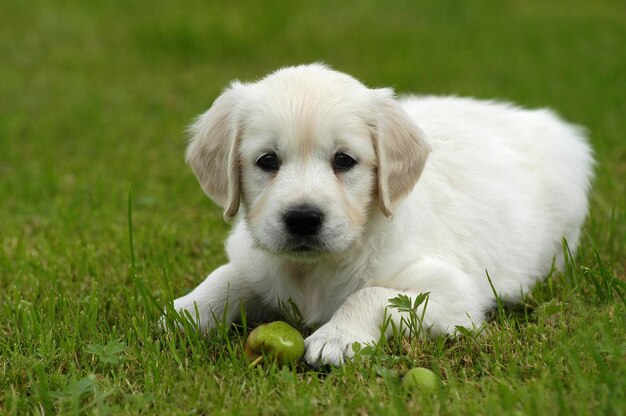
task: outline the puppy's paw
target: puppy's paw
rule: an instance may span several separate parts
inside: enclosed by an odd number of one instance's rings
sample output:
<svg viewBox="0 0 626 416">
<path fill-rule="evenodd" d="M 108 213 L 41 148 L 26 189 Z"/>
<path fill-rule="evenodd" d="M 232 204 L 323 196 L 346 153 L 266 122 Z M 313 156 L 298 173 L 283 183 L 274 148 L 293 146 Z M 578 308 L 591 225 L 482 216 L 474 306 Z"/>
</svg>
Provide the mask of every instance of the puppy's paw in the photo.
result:
<svg viewBox="0 0 626 416">
<path fill-rule="evenodd" d="M 184 330 L 184 326 L 180 319 L 186 319 L 181 316 L 185 315 L 183 309 L 176 314 L 168 314 L 168 310 L 166 309 L 157 321 L 156 326 L 157 330 L 163 333 L 168 333 L 174 330 L 175 331 L 177 330 L 182 331 Z"/>
<path fill-rule="evenodd" d="M 162 333 L 166 333 L 170 332 L 171 326 L 168 322 L 167 312 L 164 312 L 160 317 L 157 322 L 156 325 L 157 330 Z"/>
<path fill-rule="evenodd" d="M 184 330 L 186 325 L 182 322 L 190 322 L 194 326 L 200 329 L 207 330 L 211 324 L 208 319 L 203 318 L 202 311 L 199 309 L 194 301 L 184 298 L 174 299 L 173 308 L 169 310 L 171 312 L 176 311 L 176 313 L 168 314 L 168 309 L 164 310 L 163 315 L 158 319 L 157 326 L 161 332 L 168 332 L 173 329 L 176 330 Z"/>
<path fill-rule="evenodd" d="M 331 322 L 329 322 L 316 331 L 305 340 L 305 353 L 304 360 L 310 365 L 316 368 L 323 365 L 341 366 L 347 361 L 353 358 L 354 354 L 352 346 L 355 341 L 364 344 L 371 343 L 373 340 L 368 336 L 351 331 L 344 327 L 338 326 Z"/>
</svg>

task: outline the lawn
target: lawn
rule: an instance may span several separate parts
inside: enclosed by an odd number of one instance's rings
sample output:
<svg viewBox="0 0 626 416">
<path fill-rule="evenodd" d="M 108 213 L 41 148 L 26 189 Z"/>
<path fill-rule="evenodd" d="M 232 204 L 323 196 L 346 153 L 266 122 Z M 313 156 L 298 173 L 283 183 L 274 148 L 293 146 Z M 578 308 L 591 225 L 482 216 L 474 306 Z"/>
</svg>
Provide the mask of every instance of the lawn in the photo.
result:
<svg viewBox="0 0 626 416">
<path fill-rule="evenodd" d="M 4 0 L 0 12 L 0 414 L 517 414 L 624 414 L 626 407 L 626 58 L 626 3 L 616 1 L 419 1 L 303 2 L 282 0 L 254 2 L 154 1 Z M 317 372 L 305 367 L 248 366 L 241 347 L 247 327 L 222 328 L 207 338 L 195 333 L 163 335 L 155 328 L 162 306 L 196 286 L 212 269 L 226 261 L 222 243 L 230 227 L 221 220 L 221 210 L 206 198 L 183 159 L 186 125 L 209 106 L 230 79 L 253 80 L 282 65 L 323 61 L 374 86 L 392 86 L 399 92 L 464 95 L 510 100 L 529 107 L 552 107 L 566 118 L 588 128 L 598 163 L 585 235 L 566 272 L 552 274 L 518 305 L 498 308 L 480 334 L 408 342 L 394 341 L 344 367 Z M 400 387 L 400 376 L 413 365 L 432 368 L 447 385 L 435 394 L 408 394 Z"/>
</svg>

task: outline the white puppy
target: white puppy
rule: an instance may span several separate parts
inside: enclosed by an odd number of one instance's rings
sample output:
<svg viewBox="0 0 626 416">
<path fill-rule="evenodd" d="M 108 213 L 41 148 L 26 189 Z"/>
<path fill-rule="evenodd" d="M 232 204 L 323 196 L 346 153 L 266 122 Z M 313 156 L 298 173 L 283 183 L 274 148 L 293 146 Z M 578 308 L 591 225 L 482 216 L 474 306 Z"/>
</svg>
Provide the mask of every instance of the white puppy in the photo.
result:
<svg viewBox="0 0 626 416">
<path fill-rule="evenodd" d="M 414 298 L 421 293 L 430 293 L 422 325 L 432 334 L 453 333 L 457 325 L 468 327 L 483 321 L 485 312 L 495 304 L 487 273 L 502 298 L 514 300 L 550 271 L 554 258 L 562 266 L 562 237 L 574 251 L 585 216 L 593 162 L 589 146 L 581 129 L 565 123 L 548 110 L 529 111 L 505 104 L 452 97 L 408 97 L 396 99 L 391 89 L 370 89 L 347 75 L 318 64 L 283 68 L 256 83 L 233 82 L 192 127 L 186 157 L 205 192 L 224 209 L 225 219 L 238 218 L 226 245 L 230 262 L 214 271 L 191 293 L 174 301 L 175 310 L 188 310 L 203 331 L 213 326 L 215 317 L 237 318 L 242 305 L 252 319 L 259 319 L 288 299 L 297 305 L 305 323 L 323 325 L 306 340 L 306 361 L 311 364 L 341 364 L 353 355 L 351 344 L 378 341 L 388 300 L 402 293 Z M 398 326 L 402 315 L 393 312 L 392 318 Z"/>
</svg>

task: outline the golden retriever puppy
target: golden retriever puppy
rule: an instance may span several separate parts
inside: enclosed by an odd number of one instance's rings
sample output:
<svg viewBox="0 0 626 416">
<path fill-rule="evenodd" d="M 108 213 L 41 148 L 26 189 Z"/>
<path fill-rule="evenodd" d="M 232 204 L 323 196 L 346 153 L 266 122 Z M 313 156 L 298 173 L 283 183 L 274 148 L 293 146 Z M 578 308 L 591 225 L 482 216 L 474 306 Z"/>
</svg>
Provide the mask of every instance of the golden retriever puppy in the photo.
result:
<svg viewBox="0 0 626 416">
<path fill-rule="evenodd" d="M 203 331 L 213 327 L 216 317 L 235 320 L 242 306 L 252 319 L 260 319 L 286 301 L 294 302 L 306 323 L 322 325 L 306 341 L 305 360 L 312 365 L 340 365 L 353 356 L 352 343 L 371 343 L 381 338 L 381 326 L 389 299 L 403 293 L 413 298 L 422 293 L 430 294 L 422 323 L 427 334 L 453 333 L 456 326 L 479 325 L 495 300 L 486 272 L 500 296 L 513 301 L 550 271 L 554 258 L 557 266 L 563 266 L 562 238 L 575 250 L 588 207 L 587 195 L 593 171 L 592 152 L 581 129 L 564 122 L 549 110 L 526 110 L 506 104 L 464 98 L 407 96 L 398 100 L 391 89 L 370 89 L 350 76 L 318 64 L 283 68 L 255 83 L 233 82 L 192 126 L 186 158 L 205 192 L 224 209 L 225 219 L 237 221 L 226 244 L 229 262 L 213 271 L 195 290 L 173 302 L 176 310 L 189 311 Z M 403 315 L 395 309 L 389 315 L 397 326 Z"/>
</svg>

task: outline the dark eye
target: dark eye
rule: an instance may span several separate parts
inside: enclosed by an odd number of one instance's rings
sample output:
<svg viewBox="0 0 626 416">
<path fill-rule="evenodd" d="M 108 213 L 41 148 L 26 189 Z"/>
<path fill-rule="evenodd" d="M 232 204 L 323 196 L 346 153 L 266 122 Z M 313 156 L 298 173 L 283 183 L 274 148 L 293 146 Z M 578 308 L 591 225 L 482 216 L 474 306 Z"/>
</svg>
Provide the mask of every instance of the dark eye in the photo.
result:
<svg viewBox="0 0 626 416">
<path fill-rule="evenodd" d="M 279 167 L 279 160 L 275 153 L 269 153 L 261 156 L 256 160 L 256 165 L 264 171 L 269 172 L 274 172 L 278 171 Z"/>
<path fill-rule="evenodd" d="M 354 167 L 358 162 L 354 158 L 349 155 L 345 153 L 339 153 L 335 154 L 333 161 L 333 168 L 337 171 L 343 171 L 341 172 L 347 171 Z"/>
</svg>

